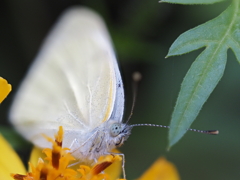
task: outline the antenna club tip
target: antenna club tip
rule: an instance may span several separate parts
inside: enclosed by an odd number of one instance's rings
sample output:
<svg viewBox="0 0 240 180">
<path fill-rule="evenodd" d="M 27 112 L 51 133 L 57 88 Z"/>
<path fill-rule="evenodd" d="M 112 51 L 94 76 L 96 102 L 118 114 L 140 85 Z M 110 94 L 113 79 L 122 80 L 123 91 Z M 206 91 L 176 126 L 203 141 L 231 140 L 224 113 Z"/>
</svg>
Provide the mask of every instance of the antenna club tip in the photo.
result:
<svg viewBox="0 0 240 180">
<path fill-rule="evenodd" d="M 219 133 L 219 131 L 217 130 L 213 130 L 209 131 L 209 134 L 216 135 L 220 134 Z"/>
<path fill-rule="evenodd" d="M 136 71 L 137 72 L 134 72 L 132 76 L 133 80 L 137 82 L 141 80 L 142 78 L 142 76 L 140 72 Z"/>
</svg>

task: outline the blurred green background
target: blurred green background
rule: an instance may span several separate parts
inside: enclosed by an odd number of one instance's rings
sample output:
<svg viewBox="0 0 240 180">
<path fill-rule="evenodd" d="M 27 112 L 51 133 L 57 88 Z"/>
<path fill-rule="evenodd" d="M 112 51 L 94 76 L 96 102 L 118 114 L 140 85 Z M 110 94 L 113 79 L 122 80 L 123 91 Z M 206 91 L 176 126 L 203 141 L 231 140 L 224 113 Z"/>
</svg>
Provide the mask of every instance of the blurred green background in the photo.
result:
<svg viewBox="0 0 240 180">
<path fill-rule="evenodd" d="M 200 5 L 188 6 L 160 3 L 156 0 L 130 0 L 114 1 L 108 0 L 104 1 L 90 0 L 81 1 L 77 0 L 1 0 L 0 5 L 0 75 L 8 80 L 13 85 L 13 90 L 6 100 L 1 104 L 0 113 L 0 130 L 3 134 L 13 145 L 26 164 L 31 145 L 22 142 L 21 138 L 15 133 L 8 121 L 7 113 L 14 95 L 30 64 L 33 60 L 45 36 L 60 14 L 67 8 L 74 5 L 84 5 L 90 7 L 100 13 L 106 22 L 114 43 L 125 86 L 126 96 L 125 120 L 129 116 L 132 100 L 131 74 L 136 70 L 142 72 L 143 78 L 139 86 L 139 90 L 133 117 L 129 123 L 152 123 L 168 125 L 183 78 L 194 60 L 203 49 L 181 56 L 165 59 L 169 47 L 178 36 L 185 31 L 209 20 L 220 14 L 230 3 L 226 2 L 207 6 Z M 168 129 L 149 127 L 137 127 L 133 129 L 132 134 L 121 150 L 126 156 L 126 171 L 128 179 L 133 179 L 139 177 L 159 156 L 164 156 L 176 165 L 182 180 L 218 179 L 216 180 L 239 179 L 240 175 L 240 130 L 240 92 L 240 67 L 231 51 L 229 51 L 227 67 L 224 76 L 204 106 L 198 117 L 191 127 L 198 129 L 218 129 L 221 133 L 217 136 L 213 136 L 189 132 L 170 151 L 166 151 Z"/>
</svg>

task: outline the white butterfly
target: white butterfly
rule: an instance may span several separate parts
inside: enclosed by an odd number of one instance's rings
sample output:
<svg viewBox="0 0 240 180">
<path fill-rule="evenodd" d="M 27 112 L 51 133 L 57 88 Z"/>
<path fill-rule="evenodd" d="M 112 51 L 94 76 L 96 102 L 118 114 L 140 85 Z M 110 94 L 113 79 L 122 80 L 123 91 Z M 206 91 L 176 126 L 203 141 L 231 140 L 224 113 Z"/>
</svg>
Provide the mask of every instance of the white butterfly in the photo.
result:
<svg viewBox="0 0 240 180">
<path fill-rule="evenodd" d="M 123 111 L 124 107 L 124 94 L 123 85 L 116 59 L 108 33 L 102 19 L 94 12 L 86 8 L 75 7 L 65 12 L 45 41 L 35 61 L 30 69 L 17 94 L 10 111 L 10 120 L 17 130 L 27 139 L 37 146 L 44 148 L 52 146 L 41 136 L 44 134 L 50 137 L 54 136 L 60 126 L 63 126 L 64 132 L 63 147 L 67 147 L 71 149 L 73 155 L 79 160 L 90 163 L 102 155 L 112 154 L 111 150 L 123 144 L 127 139 L 130 134 L 131 129 L 135 126 L 147 126 L 164 127 L 169 128 L 169 126 L 156 125 L 152 124 L 139 124 L 129 125 L 122 122 Z M 122 153 L 123 159 L 123 175 L 125 179 L 124 164 L 124 156 Z M 199 132 L 210 134 L 214 132 L 200 131 Z M 188 130 L 198 131 L 193 128 Z"/>
<path fill-rule="evenodd" d="M 123 144 L 130 134 L 131 126 L 122 123 L 122 119 L 124 106 L 124 94 L 123 85 L 116 59 L 108 33 L 102 19 L 94 12 L 86 8 L 75 7 L 64 13 L 64 14 L 46 39 L 36 59 L 21 86 L 16 96 L 10 112 L 10 118 L 15 127 L 24 137 L 38 146 L 43 148 L 51 146 L 42 136 L 42 134 L 53 137 L 60 125 L 64 127 L 64 134 L 63 147 L 71 148 L 73 155 L 82 161 L 88 162 L 97 159 L 99 156 L 109 154 L 112 149 Z"/>
</svg>

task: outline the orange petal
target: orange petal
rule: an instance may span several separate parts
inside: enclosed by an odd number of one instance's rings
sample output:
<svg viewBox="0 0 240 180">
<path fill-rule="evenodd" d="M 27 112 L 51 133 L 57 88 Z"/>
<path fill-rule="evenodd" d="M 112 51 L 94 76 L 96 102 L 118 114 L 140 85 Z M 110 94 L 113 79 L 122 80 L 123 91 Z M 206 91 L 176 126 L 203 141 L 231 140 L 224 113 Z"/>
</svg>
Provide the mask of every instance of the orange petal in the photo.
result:
<svg viewBox="0 0 240 180">
<path fill-rule="evenodd" d="M 8 83 L 4 78 L 0 77 L 0 103 L 5 99 L 12 89 L 11 85 L 9 84 Z"/>
<path fill-rule="evenodd" d="M 12 148 L 4 138 L 0 134 L 0 142 L 1 146 L 0 151 L 0 179 L 8 180 L 12 180 L 13 179 L 10 175 L 10 173 L 26 174 L 26 171 L 22 162 L 18 156 Z"/>
<path fill-rule="evenodd" d="M 165 158 L 162 157 L 158 159 L 138 180 L 153 180 L 157 179 L 166 180 L 180 180 L 180 178 L 176 168 L 172 163 L 167 161 Z"/>
<path fill-rule="evenodd" d="M 122 161 L 118 160 L 116 160 L 107 168 L 105 169 L 107 170 L 104 170 L 105 173 L 109 175 L 110 179 L 111 180 L 115 180 L 119 178 L 120 178 L 120 177 L 122 170 Z M 114 153 L 120 153 L 120 151 L 119 151 L 115 149 L 116 150 L 111 151 Z"/>
</svg>

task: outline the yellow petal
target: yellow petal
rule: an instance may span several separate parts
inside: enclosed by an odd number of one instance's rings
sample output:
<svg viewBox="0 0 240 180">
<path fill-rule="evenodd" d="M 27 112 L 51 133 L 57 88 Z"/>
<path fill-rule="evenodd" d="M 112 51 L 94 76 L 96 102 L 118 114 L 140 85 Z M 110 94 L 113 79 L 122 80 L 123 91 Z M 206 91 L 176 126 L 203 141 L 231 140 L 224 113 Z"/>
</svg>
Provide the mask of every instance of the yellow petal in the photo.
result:
<svg viewBox="0 0 240 180">
<path fill-rule="evenodd" d="M 8 84 L 8 83 L 4 78 L 0 77 L 0 103 L 5 99 L 10 92 L 11 90 L 12 89 L 10 84 Z"/>
<path fill-rule="evenodd" d="M 45 159 L 44 158 L 46 157 L 44 153 L 42 152 L 43 150 L 37 147 L 33 147 L 33 149 L 32 149 L 29 162 L 36 167 L 39 160 L 39 158 Z M 30 168 L 28 171 L 31 172 Z"/>
<path fill-rule="evenodd" d="M 18 156 L 12 148 L 8 143 L 3 137 L 0 133 L 0 142 L 1 146 L 0 151 L 0 179 L 8 180 L 12 180 L 13 178 L 9 175 L 12 173 L 25 174 L 26 172 L 26 171 L 22 162 Z"/>
<path fill-rule="evenodd" d="M 110 179 L 111 180 L 115 180 L 119 178 L 120 178 L 121 173 L 122 169 L 122 161 L 114 161 L 113 164 L 112 164 L 107 168 L 105 169 L 107 170 L 104 170 L 105 173 L 109 175 Z M 114 153 L 120 153 L 119 151 L 115 149 L 116 150 L 111 151 Z"/>
<path fill-rule="evenodd" d="M 164 158 L 162 157 L 158 159 L 138 180 L 160 180 L 180 180 L 180 178 L 177 171 L 176 167 L 170 162 L 169 162 Z"/>
</svg>

